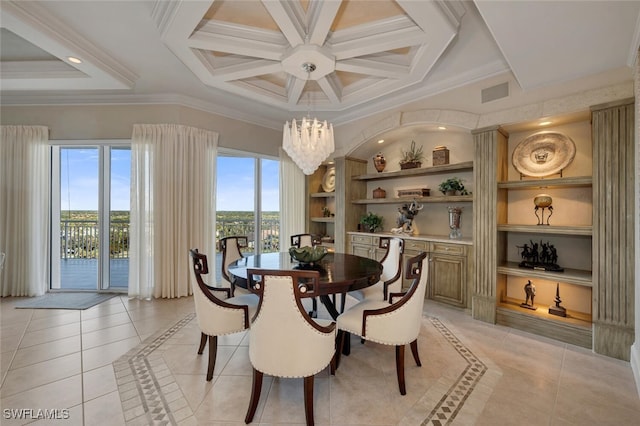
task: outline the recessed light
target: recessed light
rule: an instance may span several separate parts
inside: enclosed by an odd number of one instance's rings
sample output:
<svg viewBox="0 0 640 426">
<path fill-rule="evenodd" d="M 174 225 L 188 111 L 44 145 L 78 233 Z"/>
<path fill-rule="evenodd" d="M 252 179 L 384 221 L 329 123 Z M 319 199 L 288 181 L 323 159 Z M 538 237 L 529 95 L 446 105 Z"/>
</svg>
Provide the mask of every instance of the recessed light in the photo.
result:
<svg viewBox="0 0 640 426">
<path fill-rule="evenodd" d="M 379 144 L 380 144 L 384 143 L 384 139 L 381 139 L 376 142 Z"/>
<path fill-rule="evenodd" d="M 77 64 L 81 64 L 82 62 L 83 61 L 75 57 L 70 56 L 66 58 L 69 60 L 67 61 Z"/>
<path fill-rule="evenodd" d="M 539 123 L 540 126 L 544 126 L 552 124 L 552 122 L 550 121 L 544 121 Z"/>
<path fill-rule="evenodd" d="M 444 126 L 438 126 L 438 129 L 441 130 L 445 130 L 448 129 Z"/>
</svg>

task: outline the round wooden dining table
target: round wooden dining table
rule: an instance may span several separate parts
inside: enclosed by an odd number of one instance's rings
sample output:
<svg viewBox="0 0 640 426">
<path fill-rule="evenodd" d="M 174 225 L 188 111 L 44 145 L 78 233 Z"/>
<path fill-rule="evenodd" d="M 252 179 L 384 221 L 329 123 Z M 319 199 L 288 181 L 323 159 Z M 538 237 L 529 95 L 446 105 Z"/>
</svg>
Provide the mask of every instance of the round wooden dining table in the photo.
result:
<svg viewBox="0 0 640 426">
<path fill-rule="evenodd" d="M 330 296 L 364 288 L 376 284 L 379 280 L 383 268 L 381 263 L 375 260 L 359 256 L 341 253 L 329 253 L 313 265 L 302 264 L 292 259 L 289 253 L 285 252 L 278 253 L 268 253 L 244 257 L 230 264 L 228 269 L 230 274 L 235 278 L 234 284 L 247 288 L 247 268 L 253 268 L 275 270 L 293 270 L 308 269 L 318 271 L 320 275 L 317 293 L 331 316 L 335 320 L 339 314 Z"/>
</svg>

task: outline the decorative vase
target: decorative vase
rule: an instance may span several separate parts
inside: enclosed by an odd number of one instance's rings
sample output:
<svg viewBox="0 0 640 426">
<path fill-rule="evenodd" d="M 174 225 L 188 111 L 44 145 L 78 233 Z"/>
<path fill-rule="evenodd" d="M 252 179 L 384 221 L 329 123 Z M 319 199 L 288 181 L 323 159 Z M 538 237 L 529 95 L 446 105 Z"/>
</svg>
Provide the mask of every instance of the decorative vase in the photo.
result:
<svg viewBox="0 0 640 426">
<path fill-rule="evenodd" d="M 457 239 L 461 238 L 461 233 L 460 229 L 461 223 L 461 219 L 462 207 L 448 207 L 449 217 L 449 226 L 451 230 L 449 236 L 450 239 Z"/>
<path fill-rule="evenodd" d="M 376 199 L 382 198 L 386 198 L 386 191 L 383 189 L 379 187 L 378 188 L 373 190 L 373 198 Z"/>
<path fill-rule="evenodd" d="M 534 213 L 538 220 L 538 225 L 549 225 L 549 219 L 553 213 L 552 198 L 549 194 L 539 194 L 534 197 L 534 206 L 535 204 Z M 545 222 L 545 210 L 548 210 L 548 215 Z M 541 210 L 541 215 L 537 214 Z"/>
<path fill-rule="evenodd" d="M 383 154 L 382 153 L 378 153 L 373 159 L 374 165 L 377 171 L 381 172 L 385 169 L 386 165 L 386 160 Z"/>
<path fill-rule="evenodd" d="M 445 195 L 448 196 L 453 196 L 457 195 L 457 190 L 447 190 L 446 192 L 445 190 Z"/>
</svg>

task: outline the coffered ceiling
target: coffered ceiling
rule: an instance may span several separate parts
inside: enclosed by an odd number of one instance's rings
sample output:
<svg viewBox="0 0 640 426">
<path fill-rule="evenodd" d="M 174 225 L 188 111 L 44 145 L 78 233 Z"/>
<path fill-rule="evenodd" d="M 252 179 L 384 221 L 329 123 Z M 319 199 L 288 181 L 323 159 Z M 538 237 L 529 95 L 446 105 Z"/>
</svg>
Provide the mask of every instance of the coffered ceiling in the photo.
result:
<svg viewBox="0 0 640 426">
<path fill-rule="evenodd" d="M 545 90 L 561 95 L 593 85 L 615 84 L 629 78 L 639 42 L 640 1 L 542 1 L 320 0 L 114 1 L 0 1 L 0 79 L 2 104 L 145 103 L 178 103 L 279 129 L 285 119 L 310 111 L 337 124 L 410 103 L 461 110 L 478 114 L 524 104 L 538 91 Z M 481 96 L 481 91 L 506 82 L 506 93 L 488 101 Z M 302 65 L 313 64 L 316 68 L 308 73 Z M 583 88 L 567 82 L 583 81 Z"/>
</svg>

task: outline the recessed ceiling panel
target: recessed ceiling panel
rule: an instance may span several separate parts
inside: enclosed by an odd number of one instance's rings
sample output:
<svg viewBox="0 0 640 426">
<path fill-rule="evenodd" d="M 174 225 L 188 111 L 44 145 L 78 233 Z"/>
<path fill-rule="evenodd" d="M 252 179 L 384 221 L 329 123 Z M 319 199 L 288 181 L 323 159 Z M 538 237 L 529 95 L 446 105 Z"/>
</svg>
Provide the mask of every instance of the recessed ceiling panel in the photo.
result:
<svg viewBox="0 0 640 426">
<path fill-rule="evenodd" d="M 179 10 L 163 32 L 167 44 L 204 83 L 220 89 L 291 110 L 304 109 L 305 92 L 312 86 L 304 83 L 308 80 L 313 81 L 325 100 L 320 106 L 327 111 L 339 111 L 421 82 L 457 33 L 457 25 L 452 25 L 452 13 L 446 13 L 452 2 L 419 2 L 407 7 L 393 0 L 295 1 L 234 1 L 215 1 L 203 15 L 196 15 L 197 8 Z M 271 86 L 288 87 L 287 96 L 273 96 L 277 91 Z M 192 31 L 185 31 L 191 23 Z"/>
</svg>

